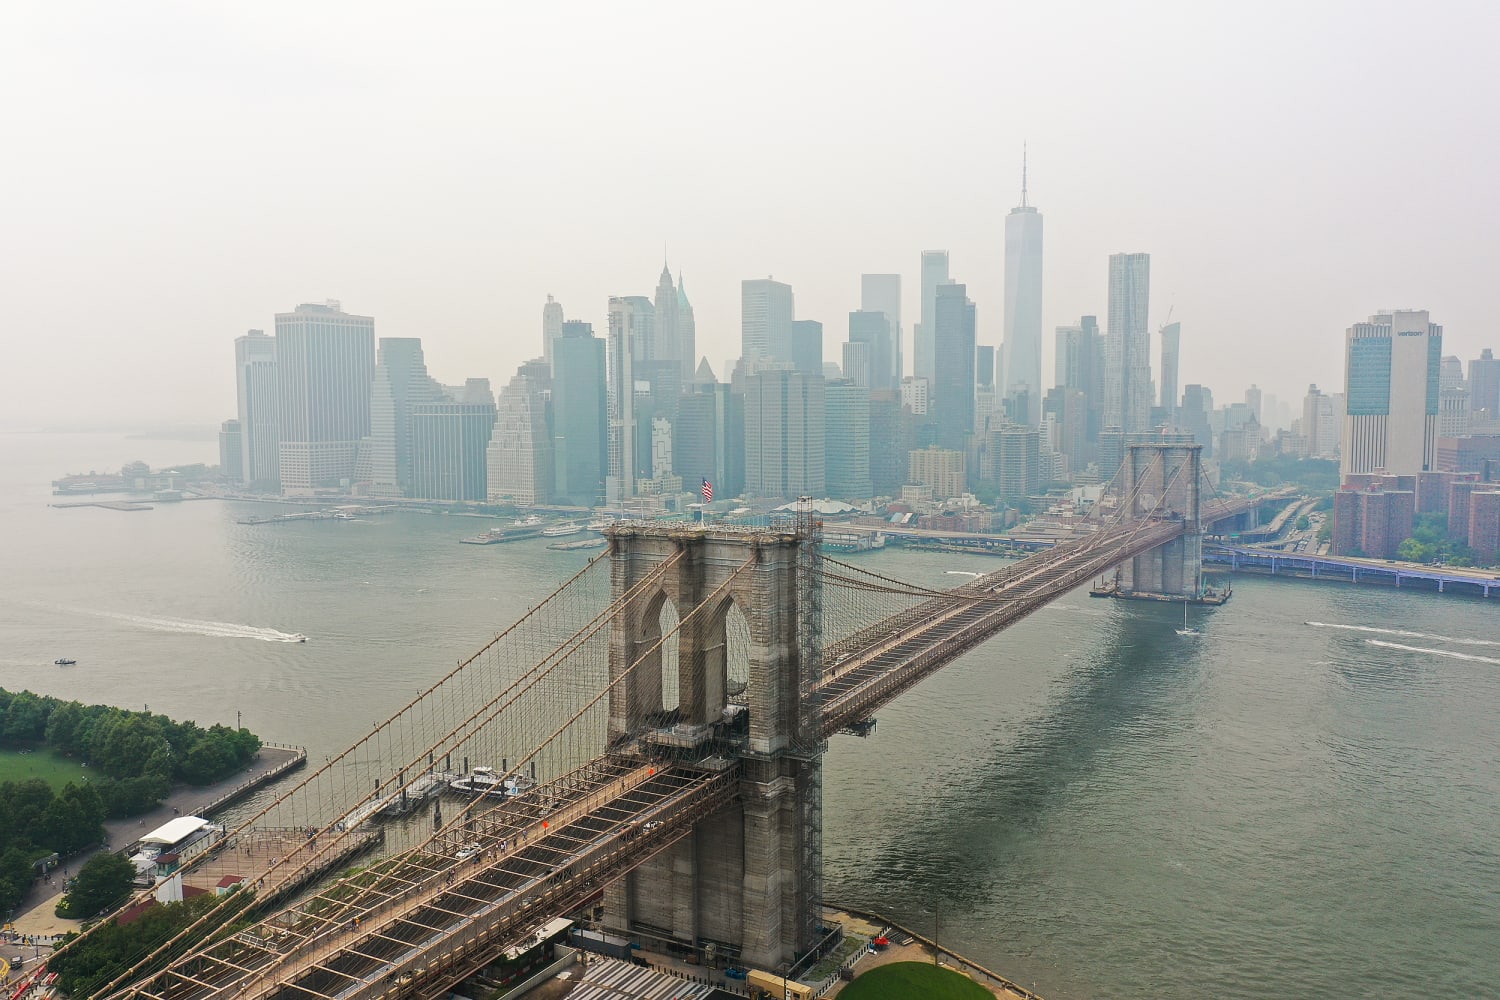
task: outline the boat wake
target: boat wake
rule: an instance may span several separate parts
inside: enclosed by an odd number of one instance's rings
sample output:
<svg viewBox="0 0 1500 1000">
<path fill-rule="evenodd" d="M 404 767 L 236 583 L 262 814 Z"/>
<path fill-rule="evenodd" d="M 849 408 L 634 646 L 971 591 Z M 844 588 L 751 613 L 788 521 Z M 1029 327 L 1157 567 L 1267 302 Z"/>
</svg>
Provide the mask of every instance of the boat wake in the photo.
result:
<svg viewBox="0 0 1500 1000">
<path fill-rule="evenodd" d="M 1500 665 L 1500 659 L 1448 650 L 1419 647 L 1375 639 L 1366 639 L 1367 643 L 1374 646 L 1418 653 L 1423 653 L 1474 662 L 1496 665 Z"/>
<path fill-rule="evenodd" d="M 193 634 L 217 638 L 236 639 L 251 639 L 270 642 L 297 643 L 306 641 L 306 637 L 300 634 L 282 632 L 275 629 L 242 624 L 139 615 L 100 611 L 92 611 L 97 616 L 158 631 L 182 634 Z"/>
<path fill-rule="evenodd" d="M 954 575 L 965 576 L 973 578 L 978 578 L 984 575 L 984 574 L 976 572 L 955 570 L 945 571 L 945 575 Z"/>
<path fill-rule="evenodd" d="M 1452 637 L 1415 631 L 1312 621 L 1308 621 L 1303 624 L 1314 627 L 1395 636 L 1405 638 L 1422 639 L 1463 645 L 1500 647 L 1500 641 L 1483 639 Z"/>
</svg>

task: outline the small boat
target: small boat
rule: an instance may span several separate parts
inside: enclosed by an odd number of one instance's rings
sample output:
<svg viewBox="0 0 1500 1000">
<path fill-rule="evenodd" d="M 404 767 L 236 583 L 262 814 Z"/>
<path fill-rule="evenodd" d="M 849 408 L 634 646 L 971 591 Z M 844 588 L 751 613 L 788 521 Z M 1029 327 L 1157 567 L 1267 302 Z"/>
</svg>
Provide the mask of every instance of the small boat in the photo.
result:
<svg viewBox="0 0 1500 1000">
<path fill-rule="evenodd" d="M 303 643 L 307 642 L 307 636 L 300 634 L 296 634 L 293 636 L 293 640 L 298 643 Z"/>
<path fill-rule="evenodd" d="M 63 666 L 76 664 L 76 659 L 65 657 L 61 657 L 54 660 L 54 664 Z"/>
<path fill-rule="evenodd" d="M 1195 627 L 1188 625 L 1188 601 L 1184 600 L 1184 612 L 1183 627 L 1175 629 L 1177 636 L 1192 637 L 1200 637 L 1203 633 Z"/>
<path fill-rule="evenodd" d="M 521 775 L 502 777 L 494 768 L 486 766 L 476 766 L 471 774 L 450 783 L 451 789 L 463 794 L 502 798 L 509 798 L 521 795 L 535 787 L 535 782 Z"/>
<path fill-rule="evenodd" d="M 575 522 L 569 522 L 552 526 L 546 528 L 542 531 L 542 535 L 549 538 L 564 537 L 582 533 L 585 528 Z"/>
</svg>

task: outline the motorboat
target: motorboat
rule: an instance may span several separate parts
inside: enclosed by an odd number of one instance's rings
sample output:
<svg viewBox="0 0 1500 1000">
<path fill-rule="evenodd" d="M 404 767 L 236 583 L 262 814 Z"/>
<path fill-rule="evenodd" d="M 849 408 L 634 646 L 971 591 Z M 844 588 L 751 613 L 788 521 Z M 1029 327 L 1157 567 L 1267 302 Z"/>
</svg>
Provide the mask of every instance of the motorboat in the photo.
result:
<svg viewBox="0 0 1500 1000">
<path fill-rule="evenodd" d="M 450 783 L 450 787 L 455 791 L 465 795 L 501 798 L 509 798 L 521 795 L 535 788 L 535 782 L 522 775 L 505 776 L 488 766 L 476 766 L 471 773 Z"/>
<path fill-rule="evenodd" d="M 63 666 L 76 664 L 76 659 L 65 657 L 59 657 L 53 661 L 55 665 Z"/>
</svg>

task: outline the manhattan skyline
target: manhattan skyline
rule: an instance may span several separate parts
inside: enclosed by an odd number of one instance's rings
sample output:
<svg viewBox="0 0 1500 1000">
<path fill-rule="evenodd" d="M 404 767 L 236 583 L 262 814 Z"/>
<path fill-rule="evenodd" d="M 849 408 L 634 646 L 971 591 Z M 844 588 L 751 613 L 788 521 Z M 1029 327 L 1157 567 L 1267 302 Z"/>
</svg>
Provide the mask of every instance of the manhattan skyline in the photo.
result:
<svg viewBox="0 0 1500 1000">
<path fill-rule="evenodd" d="M 1029 198 L 1048 215 L 1043 331 L 1106 312 L 1106 257 L 1137 249 L 1153 255 L 1151 331 L 1172 313 L 1184 326 L 1182 380 L 1234 393 L 1249 379 L 1283 399 L 1341 380 L 1341 332 L 1351 316 L 1377 308 L 1430 308 L 1444 316 L 1446 351 L 1469 358 L 1488 338 L 1485 264 L 1500 252 L 1500 208 L 1477 192 L 1500 163 L 1492 130 L 1474 127 L 1471 96 L 1495 91 L 1497 72 L 1484 54 L 1486 7 L 1456 5 L 1415 16 L 1338 4 L 1223 13 L 1180 4 L 1075 17 L 1064 11 L 965 7 L 963 38 L 918 11 L 832 5 L 789 22 L 772 16 L 712 45 L 694 42 L 719 22 L 694 7 L 595 8 L 585 17 L 466 8 L 430 14 L 414 25 L 272 4 L 241 12 L 149 7 L 91 13 L 14 6 L 0 16 L 6 82 L 29 97 L 0 111 L 20 156 L 0 168 L 10 198 L 0 305 L 22 341 L 0 391 L 0 426 L 215 421 L 232 386 L 220 363 L 220 337 L 267 326 L 281 304 L 337 298 L 379 321 L 382 335 L 421 337 L 446 383 L 480 372 L 499 385 L 537 350 L 537 313 L 547 294 L 602 331 L 610 295 L 649 294 L 663 245 L 693 294 L 699 356 L 716 365 L 737 353 L 740 281 L 769 275 L 796 288 L 798 316 L 822 321 L 828 359 L 860 297 L 861 273 L 900 273 L 909 372 L 923 249 L 946 248 L 980 310 L 979 344 L 1001 345 L 1004 233 L 1023 141 L 1029 150 Z M 1360 68 L 1418 51 L 1439 57 L 1440 71 L 1372 76 Z M 1369 155 L 1381 135 L 1422 147 L 1421 158 Z M 482 58 L 496 38 L 547 38 L 553 43 Z M 608 155 L 639 129 L 662 136 L 633 156 Z M 879 134 L 882 152 L 848 171 L 848 152 Z M 1017 33 L 1030 40 L 998 61 L 987 57 Z M 754 73 L 760 51 L 772 51 L 781 70 Z M 1401 218 L 1411 238 L 1386 239 L 1391 219 Z M 1106 159 L 1096 153 L 1119 144 L 1141 155 Z M 588 72 L 550 73 L 563 56 Z M 1056 381 L 1044 340 L 1043 384 Z M 619 37 L 648 40 L 645 59 Z M 1171 58 L 1137 59 L 1146 44 Z M 675 128 L 655 129 L 665 107 Z"/>
</svg>

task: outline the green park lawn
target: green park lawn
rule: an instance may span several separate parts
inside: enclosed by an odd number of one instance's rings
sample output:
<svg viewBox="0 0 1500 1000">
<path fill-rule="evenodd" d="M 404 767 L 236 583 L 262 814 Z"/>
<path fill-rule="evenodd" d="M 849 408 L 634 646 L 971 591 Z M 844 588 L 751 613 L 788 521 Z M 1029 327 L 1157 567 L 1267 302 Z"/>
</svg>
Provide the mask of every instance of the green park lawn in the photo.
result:
<svg viewBox="0 0 1500 1000">
<path fill-rule="evenodd" d="M 57 755 L 46 749 L 23 751 L 6 749 L 0 751 L 0 782 L 9 781 L 18 782 L 33 778 L 42 778 L 56 791 L 60 791 L 70 780 L 81 785 L 90 775 L 90 770 L 78 761 Z"/>
<path fill-rule="evenodd" d="M 921 962 L 902 962 L 873 968 L 859 975 L 840 992 L 841 1000 L 906 1000 L 919 997 L 925 1000 L 993 1000 L 993 994 L 964 975 L 943 967 Z"/>
</svg>

